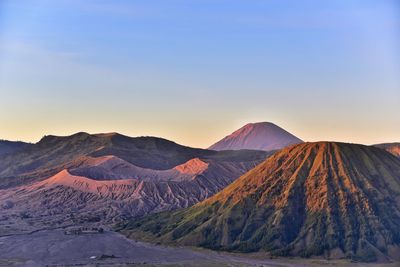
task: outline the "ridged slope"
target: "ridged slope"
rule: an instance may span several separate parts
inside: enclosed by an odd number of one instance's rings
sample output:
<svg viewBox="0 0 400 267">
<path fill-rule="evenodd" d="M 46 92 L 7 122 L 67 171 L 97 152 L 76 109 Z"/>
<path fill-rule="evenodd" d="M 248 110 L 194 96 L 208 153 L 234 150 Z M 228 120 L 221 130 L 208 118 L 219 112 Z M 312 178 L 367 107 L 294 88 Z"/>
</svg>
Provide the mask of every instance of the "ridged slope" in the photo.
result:
<svg viewBox="0 0 400 267">
<path fill-rule="evenodd" d="M 381 144 L 373 145 L 375 146 L 385 150 L 399 158 L 400 158 L 400 143 L 385 143 Z"/>
<path fill-rule="evenodd" d="M 302 143 L 303 141 L 281 128 L 276 125 L 272 123 L 266 122 L 262 122 L 260 123 L 252 123 L 248 124 L 214 144 L 209 149 L 218 151 L 223 150 L 239 150 L 244 149 L 263 150 L 268 151 L 280 149 L 290 145 Z"/>
<path fill-rule="evenodd" d="M 253 167 L 258 161 L 225 161 L 203 160 L 196 158 L 168 170 L 155 170 L 138 167 L 114 156 L 105 156 L 100 158 L 85 157 L 73 164 L 79 167 L 68 170 L 64 170 L 49 178 L 35 183 L 2 190 L 0 188 L 0 208 L 9 207 L 2 211 L 2 216 L 17 217 L 22 211 L 35 221 L 42 221 L 43 216 L 48 216 L 49 220 L 62 224 L 68 224 L 70 214 L 74 213 L 74 218 L 80 222 L 91 221 L 94 216 L 98 222 L 107 223 L 120 220 L 124 217 L 133 217 L 142 216 L 150 213 L 189 207 L 215 194 Z"/>
<path fill-rule="evenodd" d="M 168 170 L 195 158 L 208 159 L 212 161 L 225 161 L 241 163 L 242 162 L 253 161 L 258 162 L 267 158 L 268 152 L 256 151 L 220 152 L 186 147 L 161 138 L 151 137 L 136 137 L 134 138 L 114 133 L 110 134 L 103 134 L 91 135 L 83 132 L 68 136 L 63 137 L 57 136 L 45 136 L 41 141 L 22 150 L 5 156 L 0 159 L 0 188 L 8 188 L 42 180 L 52 176 L 65 169 L 71 170 L 81 166 L 82 162 L 82 158 L 90 157 L 95 158 L 106 156 L 114 156 L 138 167 L 147 169 L 158 170 Z"/>
<path fill-rule="evenodd" d="M 32 144 L 28 143 L 26 143 L 18 141 L 14 141 L 0 140 L 0 156 L 4 156 L 5 155 L 10 154 L 28 147 Z"/>
<path fill-rule="evenodd" d="M 69 170 L 72 174 L 98 180 L 109 180 L 132 179 L 136 179 L 146 181 L 151 181 L 155 182 L 160 181 L 177 181 L 190 180 L 195 176 L 200 174 L 207 169 L 209 164 L 206 163 L 197 158 L 190 160 L 187 162 L 172 169 L 164 170 L 156 170 L 138 167 L 115 156 L 105 156 L 97 158 L 87 157 L 81 158 L 79 163 L 75 163 L 76 168 L 70 168 Z M 192 166 L 192 164 L 197 162 L 202 162 L 203 169 L 196 165 Z M 198 167 L 197 172 L 191 169 Z"/>
<path fill-rule="evenodd" d="M 264 250 L 276 255 L 310 256 L 319 255 L 334 258 L 344 257 L 368 261 L 373 260 L 383 260 L 399 257 L 400 231 L 400 160 L 383 150 L 377 148 L 359 145 L 325 142 L 300 144 L 281 150 L 214 196 L 188 209 L 171 213 L 163 213 L 150 216 L 136 222 L 131 222 L 124 227 L 127 234 L 140 235 L 144 233 L 152 238 L 167 242 L 176 242 L 180 244 L 202 246 L 207 248 L 240 251 L 253 251 Z"/>
</svg>

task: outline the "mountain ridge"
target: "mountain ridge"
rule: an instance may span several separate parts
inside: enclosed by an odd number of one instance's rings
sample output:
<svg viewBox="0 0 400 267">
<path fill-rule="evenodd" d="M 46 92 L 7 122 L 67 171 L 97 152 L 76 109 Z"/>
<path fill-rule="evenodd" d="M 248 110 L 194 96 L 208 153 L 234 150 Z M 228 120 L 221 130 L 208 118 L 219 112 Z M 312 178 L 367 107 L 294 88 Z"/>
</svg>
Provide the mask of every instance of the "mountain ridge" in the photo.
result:
<svg viewBox="0 0 400 267">
<path fill-rule="evenodd" d="M 16 152 L 32 145 L 31 143 L 28 143 L 20 141 L 14 141 L 4 140 L 0 140 L 0 156 L 2 156 Z"/>
<path fill-rule="evenodd" d="M 364 261 L 389 261 L 393 259 L 399 260 L 400 250 L 400 178 L 400 160 L 384 150 L 369 146 L 332 142 L 318 142 L 293 145 L 277 152 L 262 163 L 242 176 L 222 191 L 188 209 L 151 215 L 137 221 L 125 224 L 119 229 L 127 235 L 134 237 L 144 237 L 150 240 L 223 250 L 247 252 L 264 250 L 272 255 L 291 256 L 323 256 L 327 258 L 346 258 Z"/>
<path fill-rule="evenodd" d="M 142 216 L 149 213 L 188 207 L 218 192 L 244 173 L 268 157 L 271 153 L 263 151 L 215 151 L 185 147 L 165 139 L 153 137 L 141 137 L 133 138 L 114 133 L 95 135 L 82 132 L 67 136 L 45 136 L 38 143 L 20 151 L 8 155 L 0 159 L 0 207 L 6 207 L 2 212 L 2 216 L 17 219 L 10 227 L 22 222 L 18 218 L 21 213 L 26 214 L 34 221 L 40 224 L 43 216 L 60 226 L 70 221 L 69 214 L 74 213 L 75 218 L 85 223 L 85 218 L 96 214 L 96 221 L 103 223 L 110 223 L 125 216 L 132 217 Z"/>
<path fill-rule="evenodd" d="M 378 147 L 385 150 L 399 158 L 400 158 L 400 142 L 395 142 L 391 143 L 386 143 L 376 144 L 372 146 Z"/>
<path fill-rule="evenodd" d="M 40 224 L 41 218 L 50 216 L 50 221 L 56 221 L 61 226 L 70 223 L 70 214 L 75 213 L 74 218 L 83 224 L 88 217 L 94 217 L 104 225 L 118 221 L 125 217 L 136 217 L 156 212 L 192 206 L 202 200 L 213 195 L 228 185 L 247 170 L 255 166 L 254 162 L 243 162 L 239 164 L 234 162 L 217 162 L 201 163 L 203 168 L 194 172 L 189 167 L 189 172 L 183 173 L 180 167 L 186 170 L 184 166 L 192 163 L 199 164 L 199 160 L 195 159 L 178 166 L 169 170 L 155 170 L 138 168 L 127 174 L 125 172 L 119 173 L 115 166 L 126 168 L 120 165 L 123 161 L 118 159 L 117 165 L 110 165 L 104 169 L 94 171 L 90 168 L 86 169 L 87 163 L 100 166 L 116 159 L 112 156 L 108 157 L 89 159 L 76 169 L 69 170 L 64 169 L 55 175 L 43 180 L 6 189 L 0 189 L 0 208 L 11 204 L 11 208 L 4 209 L 2 215 L 8 217 L 18 217 L 22 212 Z"/>
<path fill-rule="evenodd" d="M 215 160 L 227 160 L 240 162 L 242 159 L 249 160 L 253 159 L 257 161 L 266 157 L 269 154 L 261 151 L 225 152 L 219 152 L 208 150 L 187 147 L 162 138 L 152 137 L 130 137 L 118 134 L 99 134 L 93 135 L 81 132 L 68 136 L 57 136 L 49 135 L 42 138 L 39 142 L 19 151 L 4 156 L 0 161 L 0 188 L 10 187 L 37 180 L 41 180 L 54 175 L 64 169 L 73 168 L 75 164 L 79 163 L 79 159 L 88 156 L 96 158 L 104 156 L 113 155 L 140 168 L 147 168 L 157 170 L 167 170 L 184 163 L 191 159 L 196 158 Z"/>
</svg>

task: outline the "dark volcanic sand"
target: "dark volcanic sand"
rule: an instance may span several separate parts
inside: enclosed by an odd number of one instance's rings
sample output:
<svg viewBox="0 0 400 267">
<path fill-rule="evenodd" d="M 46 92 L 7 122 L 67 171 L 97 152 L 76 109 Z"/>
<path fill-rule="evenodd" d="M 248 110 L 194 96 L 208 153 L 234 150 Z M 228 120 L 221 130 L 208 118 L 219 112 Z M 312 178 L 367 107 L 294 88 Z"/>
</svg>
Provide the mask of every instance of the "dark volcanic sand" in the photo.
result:
<svg viewBox="0 0 400 267">
<path fill-rule="evenodd" d="M 46 230 L 29 234 L 25 234 L 0 237 L 0 266 L 43 266 L 47 265 L 68 266 L 87 264 L 91 265 L 100 264 L 105 266 L 109 266 L 115 264 L 161 265 L 166 264 L 178 264 L 182 266 L 228 266 L 230 262 L 236 266 L 243 266 L 243 264 L 235 264 L 236 259 L 225 256 L 212 252 L 199 252 L 184 248 L 177 248 L 158 246 L 130 240 L 117 233 L 111 232 L 100 234 L 67 235 L 61 230 Z M 89 259 L 93 256 L 98 257 L 102 255 L 113 255 L 117 258 L 99 259 Z M 285 264 L 280 266 L 290 266 Z"/>
<path fill-rule="evenodd" d="M 126 266 L 208 266 L 212 267 L 221 266 L 263 266 L 267 267 L 274 266 L 287 266 L 291 267 L 298 266 L 365 266 L 365 265 L 331 262 L 315 260 L 287 259 L 269 260 L 256 255 L 236 255 L 205 250 L 196 251 L 189 248 L 183 248 L 159 246 L 131 240 L 118 233 L 108 232 L 101 234 L 65 235 L 63 230 L 44 230 L 30 234 L 26 233 L 0 237 L 0 266 Z M 102 255 L 113 255 L 117 258 L 98 259 L 91 259 L 92 255 L 98 257 Z M 378 266 L 395 267 L 397 263 Z"/>
</svg>

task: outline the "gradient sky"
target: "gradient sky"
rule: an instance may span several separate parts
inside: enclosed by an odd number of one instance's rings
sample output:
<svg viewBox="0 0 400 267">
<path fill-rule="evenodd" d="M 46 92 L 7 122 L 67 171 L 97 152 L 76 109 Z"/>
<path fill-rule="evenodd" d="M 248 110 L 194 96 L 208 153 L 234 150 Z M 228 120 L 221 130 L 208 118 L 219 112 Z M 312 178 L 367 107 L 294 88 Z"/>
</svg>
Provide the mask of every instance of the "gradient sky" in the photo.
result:
<svg viewBox="0 0 400 267">
<path fill-rule="evenodd" d="M 30 1 L 0 0 L 0 139 L 20 140 L 36 142 L 45 134 L 65 135 L 80 131 L 96 132 L 118 132 L 133 136 L 146 135 L 160 136 L 189 146 L 206 147 L 248 122 L 272 121 L 306 141 L 334 140 L 369 144 L 383 142 L 400 141 L 400 2 L 387 0 L 287 1 L 283 0 L 225 1 L 216 0 L 102 1 L 84 0 Z"/>
</svg>

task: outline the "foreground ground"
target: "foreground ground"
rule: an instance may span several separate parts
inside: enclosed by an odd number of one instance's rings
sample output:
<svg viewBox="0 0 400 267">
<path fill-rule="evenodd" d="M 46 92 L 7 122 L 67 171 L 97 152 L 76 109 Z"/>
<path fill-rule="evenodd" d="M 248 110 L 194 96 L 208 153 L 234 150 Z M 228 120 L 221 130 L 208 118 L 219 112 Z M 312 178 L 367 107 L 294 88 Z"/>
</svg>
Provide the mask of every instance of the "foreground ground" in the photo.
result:
<svg viewBox="0 0 400 267">
<path fill-rule="evenodd" d="M 286 266 L 367 266 L 362 264 L 343 262 L 335 262 L 319 260 L 289 259 L 267 259 L 259 254 L 248 255 L 220 253 L 204 250 L 194 250 L 186 248 L 167 247 L 154 245 L 130 240 L 119 234 L 107 231 L 101 234 L 66 235 L 63 230 L 46 230 L 29 233 L 12 234 L 0 237 L 0 266 L 161 266 Z M 398 263 L 376 265 L 372 264 L 368 266 L 380 266 L 391 267 L 400 266 Z"/>
</svg>

